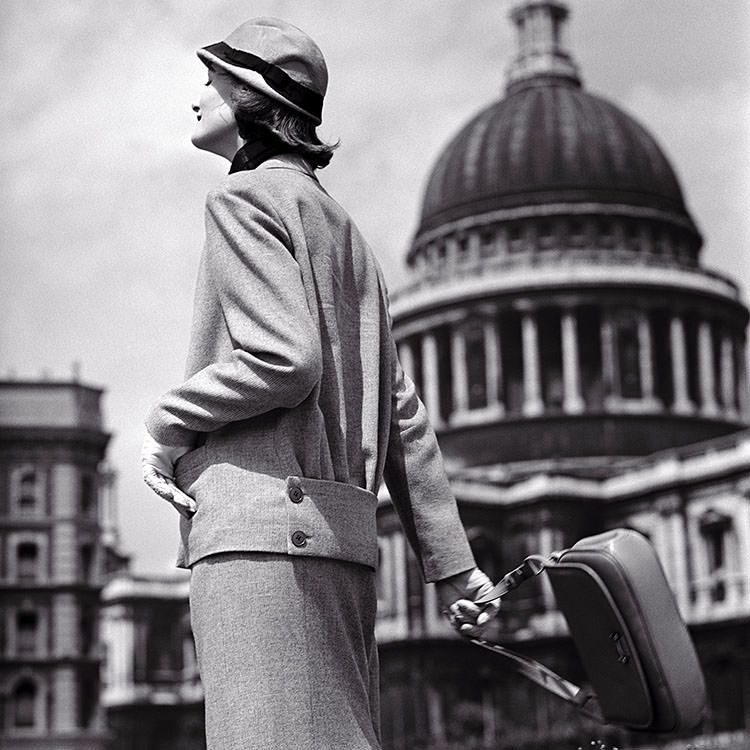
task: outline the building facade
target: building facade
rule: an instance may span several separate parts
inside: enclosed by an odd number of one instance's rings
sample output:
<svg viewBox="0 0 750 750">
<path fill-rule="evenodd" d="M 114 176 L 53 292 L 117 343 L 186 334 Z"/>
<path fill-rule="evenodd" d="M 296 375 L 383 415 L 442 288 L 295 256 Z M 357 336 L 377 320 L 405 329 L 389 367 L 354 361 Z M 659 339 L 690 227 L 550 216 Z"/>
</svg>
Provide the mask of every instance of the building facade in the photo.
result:
<svg viewBox="0 0 750 750">
<path fill-rule="evenodd" d="M 100 489 L 110 475 L 102 465 L 109 436 L 103 431 L 100 407 L 101 390 L 72 382 L 0 382 L 0 649 L 0 747 L 11 750 L 99 750 L 104 747 L 105 723 L 99 700 L 102 654 L 99 638 L 99 597 L 104 581 L 107 556 L 102 531 L 111 522 L 100 500 Z"/>
<path fill-rule="evenodd" d="M 474 116 L 446 145 L 427 182 L 419 225 L 406 261 L 414 279 L 393 296 L 394 330 L 403 366 L 415 381 L 435 425 L 464 521 L 480 566 L 496 580 L 532 553 L 550 554 L 590 534 L 625 525 L 647 534 L 656 548 L 697 647 L 709 688 L 710 709 L 700 731 L 681 739 L 629 734 L 583 720 L 562 702 L 508 671 L 505 664 L 453 635 L 439 614 L 433 588 L 423 585 L 389 503 L 380 508 L 381 553 L 379 622 L 385 746 L 391 750 L 411 748 L 569 748 L 599 740 L 628 746 L 683 747 L 691 741 L 702 747 L 747 747 L 750 743 L 750 466 L 745 345 L 748 313 L 735 282 L 701 266 L 702 240 L 670 163 L 649 131 L 615 105 L 584 90 L 578 69 L 565 44 L 566 5 L 557 1 L 529 0 L 515 4 L 510 14 L 518 34 L 518 50 L 508 69 L 506 95 Z M 509 595 L 490 636 L 548 664 L 574 682 L 586 680 L 544 577 Z"/>
<path fill-rule="evenodd" d="M 102 705 L 107 714 L 110 739 L 107 750 L 205 750 L 203 692 L 198 673 L 188 605 L 188 578 L 183 575 L 166 578 L 132 576 L 124 570 L 108 583 L 102 594 L 102 638 L 106 651 Z"/>
</svg>

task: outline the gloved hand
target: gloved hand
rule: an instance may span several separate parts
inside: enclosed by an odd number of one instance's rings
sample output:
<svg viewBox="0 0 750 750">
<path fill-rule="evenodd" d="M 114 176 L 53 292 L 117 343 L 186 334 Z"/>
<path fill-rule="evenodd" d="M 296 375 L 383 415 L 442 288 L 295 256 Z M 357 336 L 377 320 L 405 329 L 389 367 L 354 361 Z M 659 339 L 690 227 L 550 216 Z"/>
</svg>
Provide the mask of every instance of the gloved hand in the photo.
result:
<svg viewBox="0 0 750 750">
<path fill-rule="evenodd" d="M 190 446 L 167 446 L 159 443 L 148 434 L 144 441 L 141 452 L 141 462 L 144 481 L 158 496 L 172 504 L 179 513 L 189 520 L 196 512 L 196 505 L 194 500 L 179 489 L 174 480 L 174 465 L 179 458 L 191 450 Z"/>
<path fill-rule="evenodd" d="M 495 584 L 477 567 L 456 575 L 436 582 L 437 593 L 439 601 L 444 612 L 455 629 L 463 635 L 474 637 L 479 637 L 490 621 L 500 609 L 500 599 L 496 600 L 484 605 L 476 605 L 473 601 L 491 590 Z"/>
</svg>

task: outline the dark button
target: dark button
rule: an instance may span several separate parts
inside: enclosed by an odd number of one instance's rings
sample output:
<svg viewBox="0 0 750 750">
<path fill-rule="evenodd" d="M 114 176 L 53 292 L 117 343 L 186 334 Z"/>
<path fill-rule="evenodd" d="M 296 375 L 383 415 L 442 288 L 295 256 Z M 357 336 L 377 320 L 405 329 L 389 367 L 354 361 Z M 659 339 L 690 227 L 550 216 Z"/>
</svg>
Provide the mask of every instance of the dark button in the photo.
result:
<svg viewBox="0 0 750 750">
<path fill-rule="evenodd" d="M 304 496 L 304 494 L 301 488 L 297 486 L 291 486 L 288 491 L 288 495 L 291 501 L 295 503 L 300 503 Z"/>
<path fill-rule="evenodd" d="M 295 531 L 291 537 L 292 542 L 297 548 L 305 547 L 307 543 L 307 538 L 306 534 L 302 531 Z"/>
</svg>

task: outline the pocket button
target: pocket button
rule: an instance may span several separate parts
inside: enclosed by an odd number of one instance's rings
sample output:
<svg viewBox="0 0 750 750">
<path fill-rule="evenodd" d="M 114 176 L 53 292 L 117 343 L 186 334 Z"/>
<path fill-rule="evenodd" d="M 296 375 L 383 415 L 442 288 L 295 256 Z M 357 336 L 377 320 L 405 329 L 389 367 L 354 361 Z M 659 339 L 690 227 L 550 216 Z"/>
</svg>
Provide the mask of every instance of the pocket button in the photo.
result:
<svg viewBox="0 0 750 750">
<path fill-rule="evenodd" d="M 299 548 L 305 547 L 307 544 L 307 538 L 306 534 L 302 531 L 297 530 L 292 534 L 291 539 L 293 545 Z"/>
</svg>

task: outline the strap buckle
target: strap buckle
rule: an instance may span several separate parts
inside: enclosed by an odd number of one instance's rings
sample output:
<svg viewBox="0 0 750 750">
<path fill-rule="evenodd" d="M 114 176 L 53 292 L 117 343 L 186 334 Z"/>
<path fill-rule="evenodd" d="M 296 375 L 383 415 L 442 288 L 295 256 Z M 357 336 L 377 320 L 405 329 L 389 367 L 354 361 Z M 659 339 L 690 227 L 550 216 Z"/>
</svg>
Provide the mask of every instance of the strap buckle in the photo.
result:
<svg viewBox="0 0 750 750">
<path fill-rule="evenodd" d="M 540 574 L 544 570 L 546 563 L 546 559 L 539 555 L 531 555 L 525 559 L 523 563 L 519 566 L 505 575 L 490 591 L 474 600 L 476 604 L 486 604 L 499 599 L 510 591 L 518 587 L 522 582 Z"/>
</svg>

